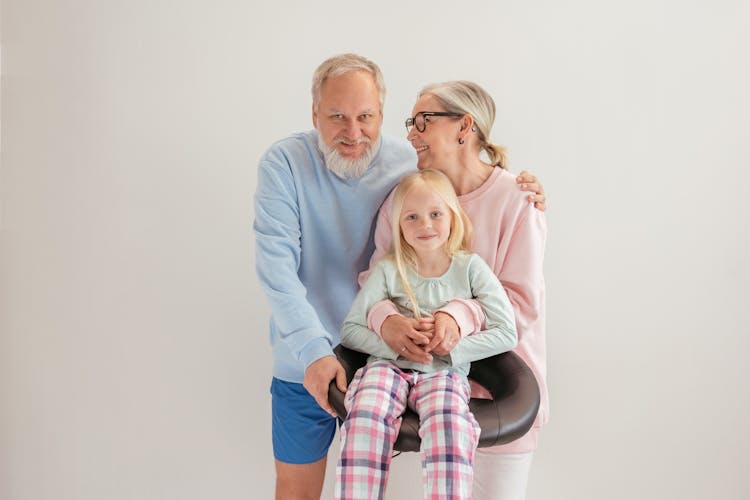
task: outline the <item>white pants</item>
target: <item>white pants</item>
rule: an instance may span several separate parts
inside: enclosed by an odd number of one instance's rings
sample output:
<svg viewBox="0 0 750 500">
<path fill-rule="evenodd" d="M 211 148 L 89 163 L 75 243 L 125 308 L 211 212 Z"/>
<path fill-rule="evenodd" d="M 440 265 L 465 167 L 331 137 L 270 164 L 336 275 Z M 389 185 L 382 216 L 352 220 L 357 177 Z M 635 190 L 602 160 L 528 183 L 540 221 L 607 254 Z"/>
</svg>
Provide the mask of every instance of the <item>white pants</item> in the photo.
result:
<svg viewBox="0 0 750 500">
<path fill-rule="evenodd" d="M 515 454 L 502 454 L 486 452 L 480 448 L 476 450 L 474 470 L 474 479 L 472 500 L 525 500 L 526 490 L 530 468 L 534 452 Z"/>
</svg>

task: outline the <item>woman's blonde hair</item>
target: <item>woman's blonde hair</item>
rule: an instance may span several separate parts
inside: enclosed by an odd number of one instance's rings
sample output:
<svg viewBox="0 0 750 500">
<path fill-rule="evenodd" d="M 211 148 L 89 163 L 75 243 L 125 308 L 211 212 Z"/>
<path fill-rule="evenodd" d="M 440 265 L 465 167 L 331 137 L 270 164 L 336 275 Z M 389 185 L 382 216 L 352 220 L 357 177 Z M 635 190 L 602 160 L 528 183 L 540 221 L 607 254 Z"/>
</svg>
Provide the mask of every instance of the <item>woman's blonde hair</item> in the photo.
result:
<svg viewBox="0 0 750 500">
<path fill-rule="evenodd" d="M 425 185 L 433 189 L 447 206 L 451 214 L 450 233 L 445 245 L 447 254 L 452 256 L 458 253 L 470 251 L 472 235 L 472 226 L 470 221 L 460 205 L 452 183 L 446 175 L 439 171 L 431 169 L 426 169 L 404 176 L 395 191 L 392 203 L 392 232 L 393 246 L 392 257 L 395 262 L 403 288 L 412 304 L 415 318 L 421 318 L 421 313 L 418 303 L 408 282 L 406 271 L 408 266 L 417 271 L 416 251 L 405 239 L 401 230 L 400 219 L 405 198 L 411 189 L 417 185 Z"/>
<path fill-rule="evenodd" d="M 507 157 L 505 147 L 489 142 L 490 133 L 495 119 L 496 106 L 493 99 L 483 88 L 474 82 L 466 81 L 449 81 L 441 83 L 436 83 L 425 86 L 420 92 L 418 97 L 428 94 L 433 96 L 445 107 L 446 111 L 463 115 L 468 114 L 473 117 L 480 146 L 487 154 L 491 165 L 507 169 Z"/>
</svg>

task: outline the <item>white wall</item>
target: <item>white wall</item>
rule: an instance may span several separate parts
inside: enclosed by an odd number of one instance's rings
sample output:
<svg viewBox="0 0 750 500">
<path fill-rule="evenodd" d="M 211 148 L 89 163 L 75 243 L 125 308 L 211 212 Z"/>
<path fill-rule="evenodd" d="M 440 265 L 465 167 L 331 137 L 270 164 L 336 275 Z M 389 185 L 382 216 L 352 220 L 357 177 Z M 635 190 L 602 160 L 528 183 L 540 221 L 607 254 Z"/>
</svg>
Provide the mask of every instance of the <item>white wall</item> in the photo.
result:
<svg viewBox="0 0 750 500">
<path fill-rule="evenodd" d="M 251 226 L 256 161 L 277 137 L 311 127 L 309 85 L 312 70 L 327 56 L 346 51 L 360 52 L 380 63 L 389 85 L 384 131 L 401 135 L 417 89 L 430 81 L 460 78 L 480 81 L 495 97 L 500 110 L 493 138 L 509 147 L 513 170 L 527 168 L 540 175 L 549 194 L 547 261 L 549 362 L 553 410 L 532 470 L 529 499 L 743 499 L 750 496 L 747 468 L 750 440 L 745 423 L 750 406 L 744 365 L 750 343 L 746 317 L 750 203 L 746 194 L 750 151 L 750 7 L 742 1 L 520 2 L 318 2 L 168 1 L 3 0 L 2 7 L 2 163 L 0 170 L 0 492 L 1 500 L 272 498 L 273 478 L 270 439 L 268 309 L 254 277 Z M 388 498 L 419 498 L 418 463 L 415 454 L 395 459 Z"/>
</svg>

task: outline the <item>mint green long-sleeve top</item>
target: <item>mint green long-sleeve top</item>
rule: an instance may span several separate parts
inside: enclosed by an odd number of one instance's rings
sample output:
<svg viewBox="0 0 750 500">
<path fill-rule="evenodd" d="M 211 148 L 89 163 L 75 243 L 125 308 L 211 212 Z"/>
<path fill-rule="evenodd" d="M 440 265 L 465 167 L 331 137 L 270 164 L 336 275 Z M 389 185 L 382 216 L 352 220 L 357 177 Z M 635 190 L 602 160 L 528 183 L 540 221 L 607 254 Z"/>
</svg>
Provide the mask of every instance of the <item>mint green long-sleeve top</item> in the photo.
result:
<svg viewBox="0 0 750 500">
<path fill-rule="evenodd" d="M 390 258 L 384 258 L 377 263 L 357 296 L 351 309 L 342 326 L 341 343 L 346 347 L 369 354 L 368 363 L 378 360 L 390 360 L 403 369 L 412 369 L 427 373 L 448 368 L 467 376 L 471 362 L 514 349 L 518 341 L 512 305 L 498 279 L 486 263 L 477 254 L 461 253 L 454 256 L 448 270 L 441 277 L 425 278 L 409 268 L 407 277 L 421 311 L 428 316 L 452 299 L 475 299 L 481 304 L 486 316 L 485 328 L 461 339 L 447 356 L 434 355 L 431 364 L 416 363 L 403 358 L 386 344 L 378 334 L 368 328 L 367 315 L 371 308 L 380 301 L 390 299 L 404 315 L 413 316 L 412 307 L 399 277 L 394 261 Z"/>
</svg>

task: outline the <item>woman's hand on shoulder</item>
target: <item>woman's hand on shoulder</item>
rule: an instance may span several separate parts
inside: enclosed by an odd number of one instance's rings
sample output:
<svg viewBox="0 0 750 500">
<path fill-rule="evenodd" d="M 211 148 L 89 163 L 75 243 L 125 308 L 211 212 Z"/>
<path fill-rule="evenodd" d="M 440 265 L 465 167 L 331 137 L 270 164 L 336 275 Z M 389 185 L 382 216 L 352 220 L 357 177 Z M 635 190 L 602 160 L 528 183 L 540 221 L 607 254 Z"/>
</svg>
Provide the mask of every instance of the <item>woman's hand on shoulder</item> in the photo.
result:
<svg viewBox="0 0 750 500">
<path fill-rule="evenodd" d="M 519 184 L 520 189 L 532 193 L 528 195 L 527 200 L 533 203 L 535 208 L 543 212 L 546 210 L 546 198 L 542 184 L 536 176 L 524 170 L 516 178 L 516 183 Z"/>
</svg>

